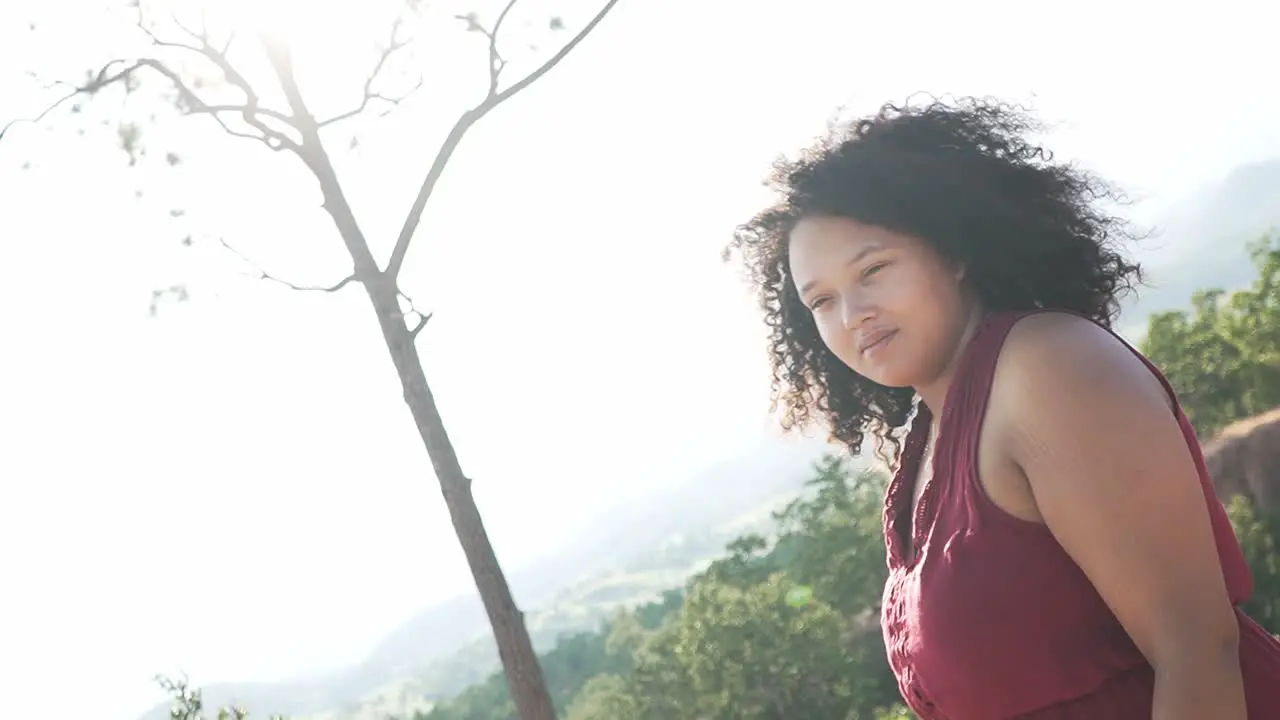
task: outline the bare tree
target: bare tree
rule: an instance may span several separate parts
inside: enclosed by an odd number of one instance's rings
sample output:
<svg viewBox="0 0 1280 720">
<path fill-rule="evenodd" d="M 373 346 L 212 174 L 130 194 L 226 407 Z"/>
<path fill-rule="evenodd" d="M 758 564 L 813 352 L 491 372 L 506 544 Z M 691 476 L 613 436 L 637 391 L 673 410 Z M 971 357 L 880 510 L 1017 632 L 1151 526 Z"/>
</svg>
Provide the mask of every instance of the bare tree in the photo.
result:
<svg viewBox="0 0 1280 720">
<path fill-rule="evenodd" d="M 114 87 L 134 94 L 144 81 L 158 80 L 182 115 L 211 118 L 230 136 L 248 139 L 301 161 L 318 182 L 326 210 L 353 264 L 350 275 L 324 287 L 299 285 L 260 270 L 258 276 L 296 290 L 333 293 L 358 283 L 365 290 L 401 384 L 405 401 L 429 456 L 459 540 L 486 610 L 517 711 L 523 720 L 549 720 L 556 714 L 521 613 L 514 601 L 473 498 L 470 480 L 464 473 L 436 405 L 420 360 L 415 341 L 432 316 L 415 308 L 397 281 L 424 211 L 453 154 L 471 128 L 492 111 L 539 80 L 565 58 L 595 29 L 618 1 L 605 0 L 597 13 L 553 54 L 527 74 L 510 82 L 501 34 L 517 0 L 507 0 L 492 22 L 484 23 L 476 12 L 456 15 L 465 31 L 481 34 L 488 42 L 488 87 L 482 101 L 459 115 L 439 148 L 405 217 L 385 266 L 379 266 L 349 203 L 321 137 L 323 130 L 377 107 L 394 108 L 418 86 L 393 94 L 381 87 L 389 63 L 411 43 L 405 22 L 421 15 L 421 0 L 407 0 L 364 83 L 363 98 L 347 111 L 321 119 L 310 109 L 295 75 L 294 59 L 288 44 L 263 34 L 247 39 L 168 13 L 151 12 L 146 0 L 132 0 L 131 7 L 137 14 L 136 27 L 148 41 L 148 52 L 138 57 L 114 59 L 90 73 L 84 81 L 66 85 L 68 90 L 56 103 L 28 121 L 39 122 L 61 106 L 78 112 L 83 101 Z M 264 55 L 278 88 L 257 88 L 233 61 L 233 49 L 247 43 Z M 139 131 L 136 126 L 121 125 L 120 142 L 131 154 Z M 155 301 L 170 295 L 185 300 L 186 288 L 180 285 L 155 291 Z M 563 22 L 551 17 L 549 30 L 562 30 Z M 0 129 L 0 139 L 14 126 L 15 121 Z M 274 105 L 266 100 L 269 94 L 282 98 Z M 220 239 L 227 250 L 240 253 Z"/>
</svg>

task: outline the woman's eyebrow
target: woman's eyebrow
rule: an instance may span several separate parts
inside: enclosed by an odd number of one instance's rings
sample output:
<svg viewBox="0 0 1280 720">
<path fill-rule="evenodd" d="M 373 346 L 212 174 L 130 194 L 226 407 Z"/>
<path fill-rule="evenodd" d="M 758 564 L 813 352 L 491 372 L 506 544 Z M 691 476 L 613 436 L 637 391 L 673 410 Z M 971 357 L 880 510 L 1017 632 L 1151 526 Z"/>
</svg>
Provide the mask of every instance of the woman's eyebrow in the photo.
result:
<svg viewBox="0 0 1280 720">
<path fill-rule="evenodd" d="M 845 263 L 845 267 L 855 264 L 870 254 L 884 249 L 884 247 L 878 244 L 873 243 L 864 246 L 860 249 Z M 803 295 L 813 288 L 819 280 L 815 279 L 807 282 L 799 289 L 799 294 Z"/>
</svg>

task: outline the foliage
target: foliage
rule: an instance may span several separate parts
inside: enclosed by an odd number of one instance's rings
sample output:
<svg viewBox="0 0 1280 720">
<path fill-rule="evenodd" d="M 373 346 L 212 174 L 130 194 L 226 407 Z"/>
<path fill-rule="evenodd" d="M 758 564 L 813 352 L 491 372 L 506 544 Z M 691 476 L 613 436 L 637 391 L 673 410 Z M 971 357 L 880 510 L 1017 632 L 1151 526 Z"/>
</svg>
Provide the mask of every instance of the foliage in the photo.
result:
<svg viewBox="0 0 1280 720">
<path fill-rule="evenodd" d="M 191 688 L 185 679 L 175 680 L 162 676 L 156 678 L 156 682 L 171 696 L 170 720 L 206 720 L 204 701 L 200 690 Z M 217 708 L 215 720 L 247 720 L 248 714 L 245 710 L 235 707 Z M 285 720 L 280 716 L 270 716 L 270 720 Z"/>
<path fill-rule="evenodd" d="M 1151 316 L 1142 351 L 1163 370 L 1178 395 L 1188 417 L 1202 438 L 1207 438 L 1235 420 L 1246 418 L 1280 405 L 1280 236 L 1272 234 L 1253 242 L 1248 250 L 1259 275 L 1248 289 L 1229 294 L 1221 289 L 1206 289 L 1193 294 L 1191 311 L 1171 311 Z"/>
<path fill-rule="evenodd" d="M 555 707 L 562 711 L 581 690 L 585 680 L 595 674 L 625 673 L 631 666 L 630 658 L 627 652 L 608 646 L 608 626 L 601 632 L 572 634 L 561 638 L 554 649 L 540 656 L 543 673 Z M 470 687 L 447 703 L 435 707 L 420 716 L 433 720 L 500 720 L 517 717 L 504 676 L 495 673 L 484 682 Z"/>
<path fill-rule="evenodd" d="M 885 657 L 877 622 L 878 598 L 885 574 L 879 512 L 884 476 L 854 471 L 830 456 L 818 464 L 809 492 L 775 514 L 778 530 L 770 540 L 752 533 L 730 543 L 727 555 L 690 580 L 685 588 L 672 590 L 653 602 L 619 613 L 596 632 L 566 635 L 540 659 L 558 711 L 567 720 L 769 720 L 800 717 L 870 720 L 909 720 L 914 716 L 901 705 Z M 1257 516 L 1243 497 L 1229 503 L 1230 516 L 1254 576 L 1255 592 L 1243 609 L 1271 632 L 1280 631 L 1280 557 L 1276 552 L 1280 518 Z M 518 718 L 502 673 L 425 712 L 415 715 L 415 720 L 512 720 Z M 171 684 L 187 710 L 175 720 L 201 720 L 199 694 Z"/>
<path fill-rule="evenodd" d="M 614 674 L 600 674 L 591 677 L 569 706 L 565 716 L 567 720 L 590 720 L 594 718 L 615 718 L 622 720 L 639 717 L 641 710 L 639 702 L 629 690 L 627 678 Z"/>
<path fill-rule="evenodd" d="M 1249 245 L 1249 253 L 1258 274 L 1249 288 L 1229 294 L 1221 289 L 1202 290 L 1192 295 L 1192 310 L 1169 312 L 1152 316 L 1142 350 L 1163 371 L 1174 388 L 1185 411 L 1201 438 L 1209 438 L 1231 423 L 1280 407 L 1280 236 L 1269 233 Z M 1270 632 L 1280 633 L 1280 557 L 1276 553 L 1280 527 L 1280 517 L 1255 510 L 1244 497 L 1224 498 L 1238 539 L 1253 574 L 1255 592 L 1241 608 Z"/>
<path fill-rule="evenodd" d="M 685 588 L 613 619 L 597 633 L 568 637 L 542 659 L 557 705 L 571 720 L 681 720 L 685 718 L 873 718 L 898 700 L 896 686 L 889 671 L 877 622 L 879 596 L 885 575 L 880 510 L 885 478 L 877 473 L 852 471 L 844 461 L 830 456 L 817 465 L 807 493 L 775 513 L 777 531 L 772 539 L 750 533 L 730 543 L 727 555 L 690 580 Z M 423 720 L 506 720 L 514 717 L 498 676 L 419 716 Z"/>
<path fill-rule="evenodd" d="M 1280 556 L 1277 552 L 1277 539 L 1280 535 L 1280 518 L 1274 514 L 1255 512 L 1246 498 L 1238 496 L 1228 502 L 1228 511 L 1237 536 L 1253 576 L 1254 588 L 1252 596 L 1241 606 L 1244 611 L 1272 634 L 1280 633 Z"/>
</svg>

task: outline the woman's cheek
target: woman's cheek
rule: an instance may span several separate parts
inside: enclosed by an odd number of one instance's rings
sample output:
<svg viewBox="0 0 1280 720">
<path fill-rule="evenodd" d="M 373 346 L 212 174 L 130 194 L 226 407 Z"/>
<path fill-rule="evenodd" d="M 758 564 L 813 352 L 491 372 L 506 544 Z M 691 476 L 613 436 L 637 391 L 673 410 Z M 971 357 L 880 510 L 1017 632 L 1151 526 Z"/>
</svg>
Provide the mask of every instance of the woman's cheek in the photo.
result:
<svg viewBox="0 0 1280 720">
<path fill-rule="evenodd" d="M 848 357 L 846 351 L 849 343 L 848 334 L 839 318 L 828 313 L 816 318 L 820 337 L 827 349 L 843 361 L 848 362 Z"/>
</svg>

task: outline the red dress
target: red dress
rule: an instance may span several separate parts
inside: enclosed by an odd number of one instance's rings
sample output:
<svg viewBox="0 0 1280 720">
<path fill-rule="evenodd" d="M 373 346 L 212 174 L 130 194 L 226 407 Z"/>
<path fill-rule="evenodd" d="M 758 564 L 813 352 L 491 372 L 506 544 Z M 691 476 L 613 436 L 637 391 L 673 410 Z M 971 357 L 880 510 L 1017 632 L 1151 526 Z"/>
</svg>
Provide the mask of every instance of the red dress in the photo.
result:
<svg viewBox="0 0 1280 720">
<path fill-rule="evenodd" d="M 994 504 L 981 487 L 976 470 L 978 439 L 998 355 L 1009 329 L 1026 313 L 989 316 L 965 349 L 945 403 L 933 463 L 934 476 L 911 521 L 911 497 L 930 421 L 929 412 L 922 404 L 904 446 L 902 463 L 887 492 L 884 519 L 889 568 L 882 606 L 882 623 L 889 660 L 904 698 L 921 720 L 1003 720 L 1009 718 L 1069 720 L 1131 720 L 1152 717 L 1153 671 L 1094 587 L 1045 526 L 1014 517 Z M 1239 610 L 1240 654 L 1250 720 L 1280 720 L 1280 643 Z M 1194 432 L 1179 408 L 1176 414 L 1199 472 L 1230 597 L 1237 606 L 1252 592 L 1252 578 L 1221 502 L 1215 496 Z M 1172 396 L 1173 391 L 1155 366 L 1142 358 Z"/>
</svg>

